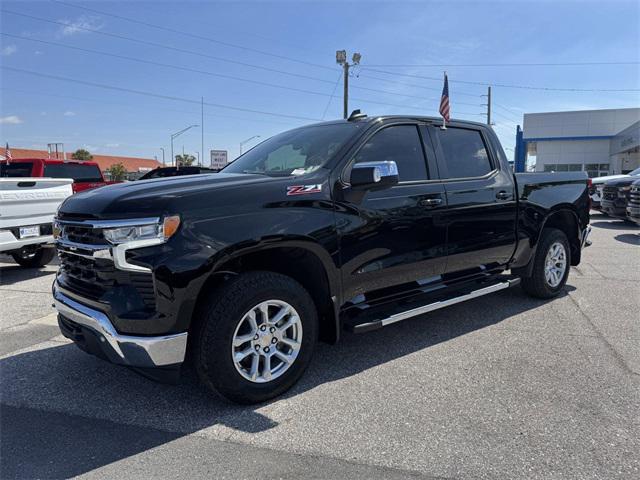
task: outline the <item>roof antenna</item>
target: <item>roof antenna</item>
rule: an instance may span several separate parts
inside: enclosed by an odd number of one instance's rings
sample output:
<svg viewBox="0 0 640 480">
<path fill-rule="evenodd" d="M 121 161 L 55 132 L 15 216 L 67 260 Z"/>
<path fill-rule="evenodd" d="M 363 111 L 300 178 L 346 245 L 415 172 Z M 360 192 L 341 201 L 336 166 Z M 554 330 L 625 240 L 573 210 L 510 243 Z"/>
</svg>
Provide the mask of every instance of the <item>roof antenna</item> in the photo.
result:
<svg viewBox="0 0 640 480">
<path fill-rule="evenodd" d="M 367 115 L 363 113 L 362 114 L 360 109 L 354 109 L 350 115 L 347 120 L 349 121 L 353 121 L 365 118 L 367 117 Z"/>
</svg>

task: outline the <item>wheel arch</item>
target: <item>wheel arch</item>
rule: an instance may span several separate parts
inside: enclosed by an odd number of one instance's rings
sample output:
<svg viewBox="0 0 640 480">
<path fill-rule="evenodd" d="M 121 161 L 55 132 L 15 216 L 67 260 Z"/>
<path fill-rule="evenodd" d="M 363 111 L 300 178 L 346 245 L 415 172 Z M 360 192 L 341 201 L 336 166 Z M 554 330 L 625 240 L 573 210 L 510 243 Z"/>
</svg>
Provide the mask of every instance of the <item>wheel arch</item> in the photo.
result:
<svg viewBox="0 0 640 480">
<path fill-rule="evenodd" d="M 200 306 L 204 304 L 210 292 L 231 278 L 244 272 L 258 270 L 275 272 L 291 277 L 299 283 L 308 291 L 316 306 L 320 323 L 319 338 L 327 343 L 336 343 L 340 334 L 337 311 L 340 295 L 340 280 L 338 272 L 329 253 L 320 245 L 309 240 L 289 239 L 264 244 L 258 243 L 244 246 L 218 256 L 213 262 L 208 276 L 200 288 L 193 311 L 196 317 Z M 192 322 L 192 327 L 198 322 Z"/>
<path fill-rule="evenodd" d="M 531 272 L 542 233 L 545 228 L 555 228 L 564 232 L 569 242 L 571 257 L 571 265 L 575 266 L 580 263 L 581 255 L 580 221 L 576 210 L 571 204 L 560 205 L 551 210 L 542 220 L 539 224 L 536 236 L 530 239 L 531 244 L 529 261 L 523 266 L 512 270 L 514 274 L 526 277 L 531 276 Z"/>
</svg>

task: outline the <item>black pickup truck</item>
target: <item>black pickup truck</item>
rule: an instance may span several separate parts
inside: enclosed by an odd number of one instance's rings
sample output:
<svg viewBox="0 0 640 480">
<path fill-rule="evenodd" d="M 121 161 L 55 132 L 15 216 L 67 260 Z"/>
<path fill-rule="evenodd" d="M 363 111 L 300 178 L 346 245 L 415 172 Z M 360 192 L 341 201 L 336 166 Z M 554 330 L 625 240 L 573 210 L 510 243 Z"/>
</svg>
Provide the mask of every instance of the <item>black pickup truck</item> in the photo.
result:
<svg viewBox="0 0 640 480">
<path fill-rule="evenodd" d="M 355 112 L 349 119 L 312 125 L 281 133 L 259 144 L 226 167 L 221 173 L 123 183 L 72 196 L 60 207 L 54 227 L 61 266 L 52 289 L 62 333 L 86 351 L 159 380 L 176 380 L 183 364 L 192 363 L 204 385 L 228 399 L 243 403 L 260 402 L 283 393 L 299 379 L 309 364 L 317 341 L 336 342 L 342 330 L 364 332 L 521 283 L 526 292 L 541 299 L 555 297 L 563 288 L 572 265 L 578 265 L 589 231 L 589 198 L 585 173 L 513 174 L 495 133 L 483 124 L 453 120 L 445 129 L 436 118 L 395 116 L 370 118 Z"/>
</svg>

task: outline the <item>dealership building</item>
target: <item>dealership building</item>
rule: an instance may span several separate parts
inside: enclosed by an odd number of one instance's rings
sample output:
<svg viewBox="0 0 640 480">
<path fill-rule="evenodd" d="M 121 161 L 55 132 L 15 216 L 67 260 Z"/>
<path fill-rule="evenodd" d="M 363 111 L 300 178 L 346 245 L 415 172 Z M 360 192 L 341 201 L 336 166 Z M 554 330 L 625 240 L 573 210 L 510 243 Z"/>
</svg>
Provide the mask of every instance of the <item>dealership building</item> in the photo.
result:
<svg viewBox="0 0 640 480">
<path fill-rule="evenodd" d="M 613 109 L 536 113 L 524 114 L 523 129 L 517 133 L 516 150 L 516 169 L 523 172 L 526 166 L 535 162 L 535 172 L 585 171 L 592 177 L 625 173 L 640 167 L 640 108 Z"/>
</svg>

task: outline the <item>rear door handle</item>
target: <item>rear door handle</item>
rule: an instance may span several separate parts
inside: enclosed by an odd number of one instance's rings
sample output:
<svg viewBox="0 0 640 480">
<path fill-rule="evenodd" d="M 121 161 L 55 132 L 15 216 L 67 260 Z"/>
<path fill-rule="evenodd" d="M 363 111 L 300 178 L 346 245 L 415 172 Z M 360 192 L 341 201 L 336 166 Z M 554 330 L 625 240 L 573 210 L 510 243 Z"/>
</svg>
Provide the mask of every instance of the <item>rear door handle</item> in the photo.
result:
<svg viewBox="0 0 640 480">
<path fill-rule="evenodd" d="M 512 196 L 512 194 L 506 191 L 500 191 L 496 194 L 496 198 L 500 200 L 507 200 L 511 198 Z"/>
<path fill-rule="evenodd" d="M 442 198 L 436 198 L 438 197 L 434 198 L 428 198 L 420 200 L 419 203 L 420 206 L 429 207 L 433 207 L 441 204 L 442 202 Z"/>
</svg>

